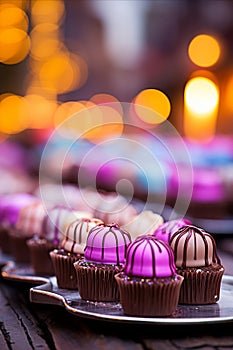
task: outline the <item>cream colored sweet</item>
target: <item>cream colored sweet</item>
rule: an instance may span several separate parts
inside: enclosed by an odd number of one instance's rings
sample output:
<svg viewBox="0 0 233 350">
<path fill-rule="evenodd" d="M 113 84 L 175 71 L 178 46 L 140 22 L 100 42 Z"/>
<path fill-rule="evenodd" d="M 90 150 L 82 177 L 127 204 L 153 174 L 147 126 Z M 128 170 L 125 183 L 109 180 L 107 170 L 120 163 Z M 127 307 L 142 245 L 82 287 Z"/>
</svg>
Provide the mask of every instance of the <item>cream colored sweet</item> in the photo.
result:
<svg viewBox="0 0 233 350">
<path fill-rule="evenodd" d="M 73 222 L 78 220 L 79 219 L 86 218 L 90 219 L 94 217 L 93 216 L 92 213 L 83 211 L 73 210 L 66 213 L 66 214 L 60 222 L 60 226 L 62 234 L 65 234 L 67 227 Z"/>
<path fill-rule="evenodd" d="M 62 242 L 62 249 L 63 249 L 68 252 L 78 254 L 84 254 L 84 250 L 86 245 L 86 240 L 89 233 L 91 229 L 98 225 L 103 224 L 103 221 L 100 220 L 95 218 L 80 218 L 75 221 L 71 222 L 66 228 Z"/>
<path fill-rule="evenodd" d="M 163 217 L 159 214 L 149 210 L 146 210 L 141 212 L 141 213 L 137 215 L 130 221 L 126 224 L 121 227 L 130 233 L 132 240 L 134 240 L 139 236 L 143 235 L 150 234 L 152 235 L 154 232 L 164 221 Z"/>
<path fill-rule="evenodd" d="M 41 236 L 41 235 L 43 231 L 43 221 L 47 213 L 45 208 L 42 202 L 36 202 L 22 208 L 19 213 L 18 221 L 17 221 L 15 226 L 16 230 L 16 232 L 19 231 L 21 235 L 31 237 L 32 235 L 36 235 Z"/>
<path fill-rule="evenodd" d="M 213 264 L 219 264 L 220 260 L 217 254 L 216 249 L 216 243 L 213 237 L 202 229 L 191 225 L 187 225 L 180 229 L 172 236 L 170 241 L 170 245 L 174 252 L 176 266 L 180 268 L 209 266 Z"/>
</svg>

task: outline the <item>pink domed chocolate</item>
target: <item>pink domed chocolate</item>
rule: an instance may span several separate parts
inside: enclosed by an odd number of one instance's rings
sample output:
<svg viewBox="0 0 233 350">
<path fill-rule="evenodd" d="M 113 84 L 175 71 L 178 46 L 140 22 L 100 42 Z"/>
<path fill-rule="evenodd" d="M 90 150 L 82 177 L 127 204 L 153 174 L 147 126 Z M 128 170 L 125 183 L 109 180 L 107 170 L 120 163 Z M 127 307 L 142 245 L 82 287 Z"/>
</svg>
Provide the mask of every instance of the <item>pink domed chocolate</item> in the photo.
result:
<svg viewBox="0 0 233 350">
<path fill-rule="evenodd" d="M 131 276 L 147 278 L 160 278 L 171 277 L 176 275 L 176 269 L 174 261 L 174 255 L 172 250 L 170 246 L 164 242 L 150 235 L 144 235 L 139 237 L 133 242 L 128 246 L 124 271 L 127 276 Z"/>
<path fill-rule="evenodd" d="M 213 264 L 220 264 L 220 260 L 217 254 L 216 247 L 216 243 L 213 237 L 202 229 L 194 226 L 188 225 L 181 228 L 171 237 L 170 243 L 169 243 L 174 252 L 175 262 L 176 266 L 181 268 L 192 267 L 196 267 L 209 266 Z"/>
<path fill-rule="evenodd" d="M 85 249 L 84 253 L 84 257 L 86 261 L 104 264 L 122 264 L 125 262 L 126 252 L 127 247 L 131 241 L 131 237 L 128 232 L 120 228 L 118 224 L 114 224 L 106 225 L 102 224 L 95 227 L 89 232 Z"/>
<path fill-rule="evenodd" d="M 161 240 L 167 243 L 169 243 L 170 240 L 173 234 L 181 228 L 187 225 L 191 225 L 191 221 L 187 219 L 182 218 L 180 219 L 176 219 L 168 221 L 167 221 L 162 224 L 155 230 L 154 235 L 156 238 Z"/>
</svg>

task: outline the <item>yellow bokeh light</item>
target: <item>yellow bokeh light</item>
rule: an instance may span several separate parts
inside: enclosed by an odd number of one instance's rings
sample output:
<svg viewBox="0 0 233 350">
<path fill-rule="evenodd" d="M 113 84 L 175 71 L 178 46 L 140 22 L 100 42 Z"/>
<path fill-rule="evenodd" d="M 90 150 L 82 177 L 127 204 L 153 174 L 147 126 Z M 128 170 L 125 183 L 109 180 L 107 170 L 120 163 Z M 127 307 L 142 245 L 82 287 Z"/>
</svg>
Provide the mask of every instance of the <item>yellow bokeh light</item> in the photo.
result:
<svg viewBox="0 0 233 350">
<path fill-rule="evenodd" d="M 185 101 L 191 110 L 201 117 L 206 113 L 208 113 L 216 107 L 218 103 L 219 97 L 219 92 L 217 86 L 210 80 L 206 78 L 201 77 L 197 77 L 190 80 L 187 84 L 185 88 Z"/>
<path fill-rule="evenodd" d="M 25 10 L 26 9 L 28 8 L 28 0 L 1 0 L 0 3 L 0 7 L 2 8 L 6 7 L 8 8 L 13 7 L 17 7 Z"/>
<path fill-rule="evenodd" d="M 21 9 L 19 7 L 13 6 L 8 7 L 4 6 L 5 7 L 0 7 L 0 28 L 14 27 L 22 30 L 26 32 L 28 31 L 28 18 L 25 12 Z"/>
<path fill-rule="evenodd" d="M 5 98 L 1 99 L 0 106 L 0 132 L 8 134 L 14 134 L 20 132 L 28 127 L 28 105 L 26 100 L 22 97 L 15 95 L 7 95 Z"/>
<path fill-rule="evenodd" d="M 224 97 L 224 108 L 225 108 L 227 113 L 233 113 L 233 102 L 232 104 L 233 98 L 233 72 L 230 73 L 228 79 L 226 86 Z"/>
<path fill-rule="evenodd" d="M 84 136 L 89 140 L 94 143 L 99 143 L 108 139 L 112 137 L 120 137 L 123 131 L 124 127 L 122 115 L 116 109 L 104 104 L 105 105 L 97 105 L 93 107 L 89 108 L 89 112 L 92 118 L 89 126 L 89 130 L 86 130 Z"/>
<path fill-rule="evenodd" d="M 34 94 L 30 94 L 26 96 L 25 97 L 28 103 L 28 110 L 29 128 L 38 129 L 47 128 L 51 128 L 53 125 L 53 117 L 57 107 L 57 105 L 56 101 L 49 100 L 42 96 Z"/>
<path fill-rule="evenodd" d="M 33 59 L 38 60 L 46 60 L 50 57 L 54 55 L 63 48 L 63 44 L 60 37 L 59 28 L 57 24 L 49 23 L 42 23 L 44 24 L 37 25 L 33 28 L 30 35 L 31 39 L 31 50 L 30 55 Z"/>
<path fill-rule="evenodd" d="M 54 117 L 54 123 L 55 127 L 56 127 L 62 124 L 63 122 L 76 113 L 80 112 L 81 111 L 86 110 L 86 108 L 82 103 L 74 101 L 67 101 L 69 102 L 65 102 L 59 105 L 55 112 Z M 65 123 L 64 125 L 66 128 L 68 124 Z"/>
<path fill-rule="evenodd" d="M 100 93 L 92 96 L 90 100 L 96 104 L 101 104 L 99 105 L 106 104 L 107 104 L 113 108 L 117 108 L 116 109 L 121 115 L 123 112 L 123 110 L 121 105 L 118 99 L 114 96 L 110 94 L 104 93 Z"/>
<path fill-rule="evenodd" d="M 189 80 L 185 87 L 184 94 L 184 131 L 187 138 L 197 139 L 208 140 L 213 137 L 215 133 L 219 102 L 219 90 L 217 85 L 211 80 L 207 78 L 203 77 L 196 77 Z"/>
<path fill-rule="evenodd" d="M 60 24 L 62 21 L 64 17 L 65 10 L 64 1 L 60 0 L 48 0 L 44 1 L 38 0 L 34 0 L 32 3 L 31 12 L 33 25 L 35 25 L 39 23 L 56 23 Z"/>
<path fill-rule="evenodd" d="M 52 93 L 62 94 L 71 91 L 80 86 L 82 75 L 81 69 L 78 64 L 78 58 L 76 61 L 76 55 L 69 55 L 64 53 L 60 53 L 55 55 L 46 61 L 41 67 L 39 77 L 40 75 L 40 79 L 41 85 L 43 89 Z"/>
<path fill-rule="evenodd" d="M 11 27 L 12 28 L 0 29 L 0 62 L 7 64 L 15 64 L 21 62 L 28 55 L 30 47 L 30 41 L 29 37 L 26 32 L 22 30 L 17 28 Z"/>
<path fill-rule="evenodd" d="M 134 101 L 135 111 L 138 116 L 143 122 L 154 125 L 159 124 L 165 121 L 169 116 L 171 110 L 171 106 L 170 102 L 168 98 L 164 93 L 159 90 L 153 89 L 147 89 L 142 91 L 135 97 Z"/>
<path fill-rule="evenodd" d="M 209 35 L 203 34 L 202 34 L 195 37 L 192 40 L 189 45 L 188 50 L 188 54 L 192 62 L 201 67 L 209 67 L 215 64 L 218 60 L 221 52 L 219 43 L 218 42 L 215 38 Z"/>
</svg>

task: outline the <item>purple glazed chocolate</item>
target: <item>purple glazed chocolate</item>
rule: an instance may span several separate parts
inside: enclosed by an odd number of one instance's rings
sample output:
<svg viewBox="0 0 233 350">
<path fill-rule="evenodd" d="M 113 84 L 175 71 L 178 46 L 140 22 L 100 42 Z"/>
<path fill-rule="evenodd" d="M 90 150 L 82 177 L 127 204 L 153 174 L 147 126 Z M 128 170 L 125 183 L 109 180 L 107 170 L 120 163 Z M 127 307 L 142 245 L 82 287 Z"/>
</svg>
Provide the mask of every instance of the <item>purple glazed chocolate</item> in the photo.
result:
<svg viewBox="0 0 233 350">
<path fill-rule="evenodd" d="M 109 225 L 101 224 L 91 229 L 88 235 L 86 245 L 84 252 L 84 258 L 74 263 L 74 266 L 76 270 L 78 289 L 81 297 L 86 300 L 97 301 L 119 301 L 119 292 L 117 282 L 115 278 L 115 275 L 122 270 L 126 255 L 126 250 L 131 241 L 130 234 L 122 229 L 116 224 Z"/>
<path fill-rule="evenodd" d="M 106 264 L 120 264 L 124 263 L 126 255 L 126 249 L 129 244 L 131 240 L 130 234 L 126 231 L 120 228 L 117 224 L 113 224 L 107 225 L 102 224 L 95 227 L 91 230 L 87 238 L 86 249 L 85 247 L 84 256 L 85 260 L 87 261 Z"/>
<path fill-rule="evenodd" d="M 174 254 L 170 246 L 166 243 L 157 239 L 151 235 L 141 235 L 127 247 L 126 261 L 122 272 L 116 274 L 115 278 L 118 284 L 120 299 L 125 314 L 143 316 L 165 316 L 172 315 L 177 309 L 181 285 L 183 281 L 183 277 L 177 274 L 174 259 Z"/>
<path fill-rule="evenodd" d="M 1 196 L 0 201 L 0 218 L 1 224 L 8 226 L 6 227 L 11 227 L 15 225 L 18 219 L 19 213 L 22 208 L 33 203 L 34 202 L 38 202 L 38 198 L 32 195 L 25 193 L 16 193 L 18 194 L 13 194 L 5 195 Z"/>
<path fill-rule="evenodd" d="M 169 245 L 159 240 L 152 236 L 149 235 L 145 235 L 138 238 L 128 246 L 126 258 L 126 262 L 124 267 L 124 271 L 127 276 L 135 276 L 145 278 L 157 278 L 170 277 L 176 275 L 176 269 L 174 261 L 174 255 L 172 250 Z"/>
<path fill-rule="evenodd" d="M 170 239 L 174 233 L 180 229 L 180 228 L 191 224 L 191 221 L 187 219 L 182 218 L 180 219 L 179 219 L 172 220 L 165 222 L 162 224 L 155 230 L 154 235 L 156 238 L 161 240 L 167 243 L 169 243 Z"/>
</svg>

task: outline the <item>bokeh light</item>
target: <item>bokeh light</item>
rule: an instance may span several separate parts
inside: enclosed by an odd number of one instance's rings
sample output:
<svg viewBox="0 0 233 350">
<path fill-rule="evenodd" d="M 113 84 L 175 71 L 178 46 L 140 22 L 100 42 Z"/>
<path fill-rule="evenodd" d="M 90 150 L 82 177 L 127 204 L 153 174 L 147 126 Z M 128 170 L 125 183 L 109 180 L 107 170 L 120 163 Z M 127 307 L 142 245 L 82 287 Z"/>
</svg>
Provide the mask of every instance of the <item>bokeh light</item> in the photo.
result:
<svg viewBox="0 0 233 350">
<path fill-rule="evenodd" d="M 233 72 L 230 74 L 229 75 L 228 80 L 226 86 L 226 93 L 224 95 L 224 106 L 227 113 L 233 113 L 233 102 L 232 104 L 233 98 Z"/>
<path fill-rule="evenodd" d="M 104 141 L 112 137 L 119 137 L 122 135 L 124 128 L 123 118 L 122 114 L 118 112 L 119 108 L 115 106 L 115 103 L 111 104 L 97 105 L 88 109 L 91 116 L 91 118 L 89 126 L 84 133 L 85 138 L 96 144 Z"/>
<path fill-rule="evenodd" d="M 25 59 L 25 58 L 28 54 L 30 49 L 30 39 L 26 32 L 22 30 L 17 28 L 12 27 L 10 28 L 0 29 L 0 62 L 7 64 L 15 64 L 20 62 Z"/>
<path fill-rule="evenodd" d="M 55 54 L 60 50 L 61 50 L 63 46 L 61 40 L 59 32 L 59 28 L 57 24 L 49 23 L 44 23 L 35 26 L 32 30 L 30 35 L 31 39 L 31 47 L 30 56 L 34 59 L 41 61 L 41 60 L 45 60 Z"/>
<path fill-rule="evenodd" d="M 28 18 L 25 12 L 20 8 L 11 4 L 10 3 L 8 7 L 6 3 L 4 6 L 0 6 L 0 28 L 3 28 L 12 27 L 20 29 L 26 32 L 28 31 L 28 25 L 29 23 Z"/>
<path fill-rule="evenodd" d="M 80 113 L 78 112 L 85 110 L 86 112 L 86 106 L 82 103 L 75 101 L 70 101 L 62 103 L 61 103 L 56 110 L 54 114 L 54 126 L 57 127 L 59 126 L 70 117 L 76 113 Z M 69 123 L 67 122 L 62 126 L 69 129 Z"/>
<path fill-rule="evenodd" d="M 191 110 L 201 117 L 206 113 L 210 112 L 212 110 L 216 107 L 218 103 L 219 93 L 216 84 L 212 81 L 206 78 L 201 77 L 197 77 L 190 80 L 187 84 L 185 90 L 185 100 L 190 109 Z"/>
<path fill-rule="evenodd" d="M 171 110 L 171 106 L 170 102 L 168 98 L 162 91 L 155 89 L 147 89 L 141 91 L 134 99 L 135 110 L 138 116 L 143 122 L 154 125 L 159 124 L 165 121 L 169 116 Z"/>
<path fill-rule="evenodd" d="M 57 1 L 51 0 L 42 1 L 40 0 L 33 0 L 32 3 L 31 9 L 32 21 L 33 25 L 35 25 L 41 23 L 61 23 L 64 17 L 65 10 L 64 1 L 60 0 L 55 0 Z"/>
<path fill-rule="evenodd" d="M 28 117 L 30 121 L 28 127 L 34 129 L 47 128 L 51 128 L 53 125 L 53 119 L 55 111 L 56 111 L 57 105 L 56 101 L 49 100 L 42 96 L 34 94 L 30 94 L 25 97 L 27 102 L 28 102 Z"/>
<path fill-rule="evenodd" d="M 79 65 L 80 60 L 77 55 L 71 54 L 59 53 L 53 56 L 43 63 L 40 70 L 40 79 L 41 85 L 43 89 L 52 93 L 62 94 L 71 91 L 80 86 L 80 84 L 84 82 L 86 78 L 84 76 L 86 72 Z"/>
<path fill-rule="evenodd" d="M 29 122 L 28 117 L 28 105 L 26 99 L 20 96 L 12 94 L 7 94 L 2 96 L 0 100 L 0 132 L 8 134 L 14 134 L 20 132 L 28 127 Z"/>
<path fill-rule="evenodd" d="M 94 95 L 89 99 L 96 104 L 101 104 L 99 105 L 107 104 L 111 104 L 112 109 L 113 108 L 116 108 L 119 113 L 122 114 L 123 112 L 123 110 L 121 104 L 118 99 L 114 96 L 110 94 L 104 93 L 99 93 Z"/>
<path fill-rule="evenodd" d="M 203 34 L 202 34 L 193 38 L 189 45 L 188 50 L 188 54 L 192 62 L 201 67 L 209 67 L 215 64 L 218 60 L 221 52 L 219 43 L 218 42 L 215 38 L 209 35 Z"/>
<path fill-rule="evenodd" d="M 212 137 L 215 133 L 216 123 L 218 111 L 219 99 L 219 89 L 217 85 L 211 80 L 205 77 L 196 77 L 189 80 L 185 87 L 184 94 L 184 127 L 185 135 L 190 138 L 197 139 L 208 139 Z"/>
</svg>

